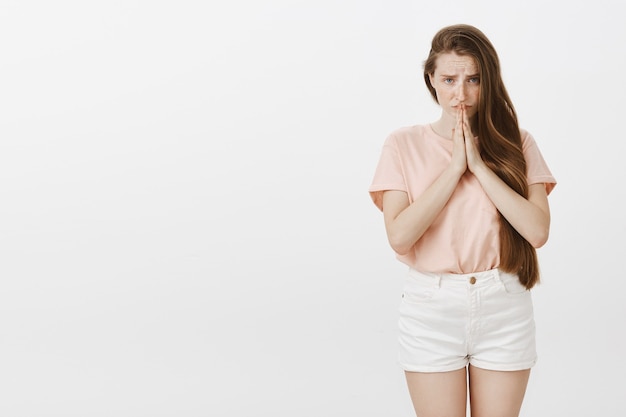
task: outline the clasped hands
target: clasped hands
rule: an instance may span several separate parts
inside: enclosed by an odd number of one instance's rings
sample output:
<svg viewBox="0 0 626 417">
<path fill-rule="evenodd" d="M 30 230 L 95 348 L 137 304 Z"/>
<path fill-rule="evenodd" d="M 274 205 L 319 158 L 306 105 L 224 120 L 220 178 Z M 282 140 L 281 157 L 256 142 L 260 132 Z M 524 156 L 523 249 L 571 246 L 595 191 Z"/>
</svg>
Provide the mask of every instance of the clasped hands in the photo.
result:
<svg viewBox="0 0 626 417">
<path fill-rule="evenodd" d="M 460 105 L 457 115 L 456 125 L 452 132 L 453 143 L 452 164 L 462 173 L 468 170 L 475 174 L 479 170 L 486 168 L 486 166 L 480 155 L 476 139 L 473 135 L 471 130 L 467 112 L 464 105 Z"/>
</svg>

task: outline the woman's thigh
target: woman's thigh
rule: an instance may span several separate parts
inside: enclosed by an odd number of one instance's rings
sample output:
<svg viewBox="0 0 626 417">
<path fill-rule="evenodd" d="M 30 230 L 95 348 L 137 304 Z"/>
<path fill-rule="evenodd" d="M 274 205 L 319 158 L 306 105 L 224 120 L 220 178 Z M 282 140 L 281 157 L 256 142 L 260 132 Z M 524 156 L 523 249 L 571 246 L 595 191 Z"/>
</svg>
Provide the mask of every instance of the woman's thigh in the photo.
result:
<svg viewBox="0 0 626 417">
<path fill-rule="evenodd" d="M 467 391 L 467 380 L 466 367 L 455 371 L 426 373 L 422 372 L 405 372 L 409 391 L 417 417 L 439 417 L 443 416 L 456 417 L 466 417 Z"/>
<path fill-rule="evenodd" d="M 515 371 L 494 371 L 482 369 L 469 365 L 469 381 L 470 403 L 472 417 L 517 417 L 519 414 L 529 378 L 530 369 Z"/>
</svg>

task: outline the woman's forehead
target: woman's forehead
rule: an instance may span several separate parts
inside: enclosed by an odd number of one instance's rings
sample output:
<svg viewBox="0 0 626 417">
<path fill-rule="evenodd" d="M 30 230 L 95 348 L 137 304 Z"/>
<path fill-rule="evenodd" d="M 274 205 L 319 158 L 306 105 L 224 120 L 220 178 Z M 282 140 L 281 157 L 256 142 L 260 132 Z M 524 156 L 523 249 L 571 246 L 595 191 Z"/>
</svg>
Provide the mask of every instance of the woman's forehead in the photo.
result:
<svg viewBox="0 0 626 417">
<path fill-rule="evenodd" d="M 477 66 L 474 58 L 468 55 L 459 55 L 455 53 L 443 53 L 437 58 L 436 63 L 436 69 L 440 72 L 452 71 L 456 72 L 460 70 L 464 70 L 466 72 L 470 72 L 474 73 L 478 72 L 478 66 Z"/>
</svg>

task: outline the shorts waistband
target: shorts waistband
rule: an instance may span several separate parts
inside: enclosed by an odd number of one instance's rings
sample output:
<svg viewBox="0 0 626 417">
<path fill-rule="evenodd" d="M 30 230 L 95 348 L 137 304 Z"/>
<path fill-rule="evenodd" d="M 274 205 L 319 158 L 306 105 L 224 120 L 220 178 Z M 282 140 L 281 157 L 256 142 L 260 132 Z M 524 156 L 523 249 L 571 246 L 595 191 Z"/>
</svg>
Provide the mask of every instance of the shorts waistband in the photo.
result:
<svg viewBox="0 0 626 417">
<path fill-rule="evenodd" d="M 493 283 L 502 282 L 503 276 L 514 277 L 516 275 L 502 271 L 497 268 L 489 270 L 477 272 L 460 274 L 450 273 L 439 273 L 425 272 L 410 268 L 409 272 L 409 276 L 415 276 L 428 277 L 433 280 L 433 284 L 440 286 L 444 285 L 459 286 L 464 286 L 468 285 L 477 286 L 488 285 Z"/>
</svg>

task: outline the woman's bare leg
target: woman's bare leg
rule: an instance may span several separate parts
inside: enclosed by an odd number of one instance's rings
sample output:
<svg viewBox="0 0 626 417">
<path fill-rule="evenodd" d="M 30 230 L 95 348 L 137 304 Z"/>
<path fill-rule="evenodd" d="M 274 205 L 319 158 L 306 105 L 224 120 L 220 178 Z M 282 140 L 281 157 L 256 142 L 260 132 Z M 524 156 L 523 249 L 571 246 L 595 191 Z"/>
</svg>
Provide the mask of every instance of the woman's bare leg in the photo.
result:
<svg viewBox="0 0 626 417">
<path fill-rule="evenodd" d="M 406 377 L 409 391 L 417 417 L 466 417 L 467 390 L 467 380 L 466 367 L 459 370 L 448 372 L 425 373 L 417 372 L 406 372 Z"/>
<path fill-rule="evenodd" d="M 519 371 L 492 371 L 470 366 L 469 367 L 469 381 L 470 403 L 471 413 L 472 417 L 518 417 L 526 389 L 530 373 L 530 369 Z"/>
</svg>

